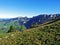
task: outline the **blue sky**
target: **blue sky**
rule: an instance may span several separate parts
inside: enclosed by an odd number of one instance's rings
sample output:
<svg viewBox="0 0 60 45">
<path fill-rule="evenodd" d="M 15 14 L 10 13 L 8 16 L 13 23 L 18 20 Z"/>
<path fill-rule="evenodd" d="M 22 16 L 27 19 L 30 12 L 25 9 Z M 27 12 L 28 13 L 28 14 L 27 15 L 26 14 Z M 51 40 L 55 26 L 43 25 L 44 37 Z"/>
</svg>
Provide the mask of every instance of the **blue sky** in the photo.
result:
<svg viewBox="0 0 60 45">
<path fill-rule="evenodd" d="M 51 14 L 60 13 L 60 0 L 0 0 L 0 18 L 11 18 L 21 16 L 23 17 L 26 16 L 30 17 L 35 16 L 41 14 Z"/>
</svg>

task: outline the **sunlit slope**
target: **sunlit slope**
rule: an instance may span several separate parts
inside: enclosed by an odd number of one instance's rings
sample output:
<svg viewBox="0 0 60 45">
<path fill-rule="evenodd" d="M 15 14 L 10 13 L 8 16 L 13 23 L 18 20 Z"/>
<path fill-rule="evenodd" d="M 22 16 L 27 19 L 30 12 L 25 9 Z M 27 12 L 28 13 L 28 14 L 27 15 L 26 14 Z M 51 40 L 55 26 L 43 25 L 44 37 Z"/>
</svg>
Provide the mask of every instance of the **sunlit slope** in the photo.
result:
<svg viewBox="0 0 60 45">
<path fill-rule="evenodd" d="M 18 32 L 13 32 L 5 34 L 3 34 L 4 36 L 1 35 L 0 38 L 0 45 L 60 45 L 60 19 L 55 21 L 54 21 L 50 23 L 46 23 L 38 26 L 38 27 L 30 29 L 20 32 L 16 31 Z"/>
</svg>

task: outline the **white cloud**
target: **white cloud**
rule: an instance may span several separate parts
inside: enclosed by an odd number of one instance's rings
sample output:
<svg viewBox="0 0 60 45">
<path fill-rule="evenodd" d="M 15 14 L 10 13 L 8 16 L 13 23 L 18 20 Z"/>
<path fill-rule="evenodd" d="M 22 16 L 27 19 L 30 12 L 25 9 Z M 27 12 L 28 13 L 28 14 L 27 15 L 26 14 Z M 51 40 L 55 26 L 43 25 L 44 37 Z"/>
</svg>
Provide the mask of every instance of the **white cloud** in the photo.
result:
<svg viewBox="0 0 60 45">
<path fill-rule="evenodd" d="M 1 14 L 0 12 L 0 18 L 11 18 L 20 17 L 24 17 L 27 15 L 22 14 Z M 29 15 L 28 15 L 27 16 L 28 17 L 33 17 Z"/>
</svg>

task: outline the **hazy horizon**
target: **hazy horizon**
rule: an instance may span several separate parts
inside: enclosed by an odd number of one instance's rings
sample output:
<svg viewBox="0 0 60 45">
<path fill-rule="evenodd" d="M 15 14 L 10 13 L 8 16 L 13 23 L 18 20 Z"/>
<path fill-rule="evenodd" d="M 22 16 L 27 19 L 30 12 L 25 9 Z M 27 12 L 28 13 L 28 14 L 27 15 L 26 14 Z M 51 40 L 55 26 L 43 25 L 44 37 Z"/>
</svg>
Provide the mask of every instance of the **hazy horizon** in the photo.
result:
<svg viewBox="0 0 60 45">
<path fill-rule="evenodd" d="M 36 16 L 40 14 L 55 14 L 58 13 L 56 14 L 60 13 L 60 9 L 59 11 L 60 7 L 59 4 L 60 6 L 60 1 L 58 0 L 0 0 L 0 18 L 8 18 L 21 17 L 26 17 L 24 16 L 31 17 Z"/>
</svg>

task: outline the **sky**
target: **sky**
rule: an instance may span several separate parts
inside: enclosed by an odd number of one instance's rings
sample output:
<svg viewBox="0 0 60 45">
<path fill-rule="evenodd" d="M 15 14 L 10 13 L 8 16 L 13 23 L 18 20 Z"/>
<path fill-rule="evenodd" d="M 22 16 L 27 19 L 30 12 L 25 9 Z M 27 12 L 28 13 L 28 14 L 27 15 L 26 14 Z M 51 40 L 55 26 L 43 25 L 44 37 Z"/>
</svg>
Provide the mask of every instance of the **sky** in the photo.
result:
<svg viewBox="0 0 60 45">
<path fill-rule="evenodd" d="M 60 13 L 60 0 L 0 0 L 0 18 L 8 18 L 21 17 L 25 17 L 25 16 L 29 17 L 36 16 L 40 14 L 53 14 Z"/>
</svg>

